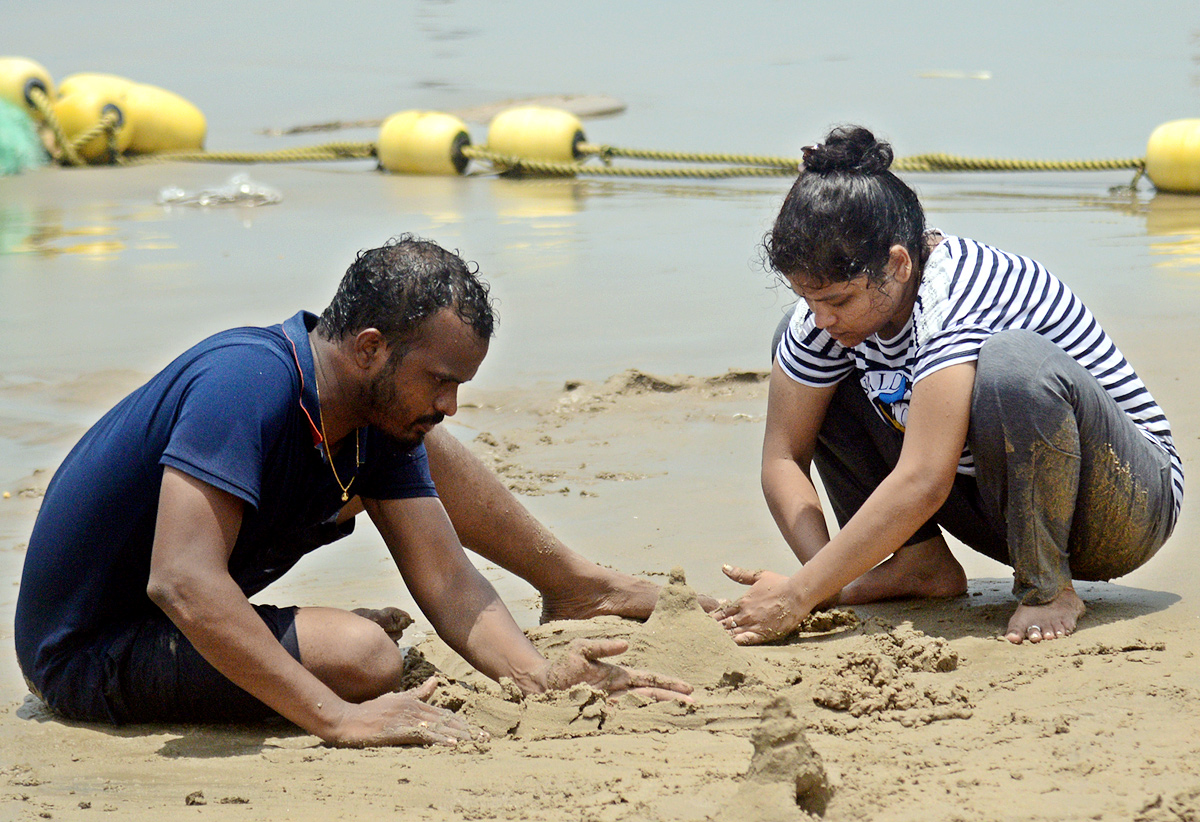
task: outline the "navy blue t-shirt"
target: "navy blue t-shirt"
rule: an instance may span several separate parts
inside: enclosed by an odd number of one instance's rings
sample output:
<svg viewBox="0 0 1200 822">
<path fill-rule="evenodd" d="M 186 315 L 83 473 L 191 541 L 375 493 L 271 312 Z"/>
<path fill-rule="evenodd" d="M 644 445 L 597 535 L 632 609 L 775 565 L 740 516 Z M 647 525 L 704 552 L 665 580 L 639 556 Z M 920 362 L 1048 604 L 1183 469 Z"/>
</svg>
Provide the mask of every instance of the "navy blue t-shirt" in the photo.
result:
<svg viewBox="0 0 1200 822">
<path fill-rule="evenodd" d="M 170 466 L 244 500 L 243 521 L 229 563 L 230 574 L 249 597 L 283 575 L 306 553 L 352 532 L 353 520 L 336 525 L 342 493 L 324 456 L 312 357 L 307 335 L 317 318 L 302 311 L 279 326 L 238 328 L 219 333 L 191 348 L 99 420 L 68 455 L 49 485 L 28 545 L 16 611 L 15 647 L 23 670 L 36 684 L 44 673 L 65 663 L 71 652 L 116 625 L 162 613 L 145 595 L 163 466 Z M 360 447 L 344 443 L 334 462 L 343 483 L 354 477 L 351 493 L 373 500 L 435 496 L 424 446 L 405 447 L 370 426 L 359 430 Z"/>
</svg>

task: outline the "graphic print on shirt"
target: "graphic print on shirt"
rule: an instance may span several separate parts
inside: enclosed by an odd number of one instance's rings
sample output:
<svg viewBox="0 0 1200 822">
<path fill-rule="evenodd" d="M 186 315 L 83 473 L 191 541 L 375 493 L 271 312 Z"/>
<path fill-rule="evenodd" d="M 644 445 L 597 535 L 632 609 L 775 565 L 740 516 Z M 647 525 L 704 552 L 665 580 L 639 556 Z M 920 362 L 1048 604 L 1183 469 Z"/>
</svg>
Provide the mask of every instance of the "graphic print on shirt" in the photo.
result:
<svg viewBox="0 0 1200 822">
<path fill-rule="evenodd" d="M 872 370 L 863 372 L 860 381 L 868 397 L 882 418 L 900 432 L 905 431 L 911 394 L 909 380 L 904 373 L 896 371 Z"/>
</svg>

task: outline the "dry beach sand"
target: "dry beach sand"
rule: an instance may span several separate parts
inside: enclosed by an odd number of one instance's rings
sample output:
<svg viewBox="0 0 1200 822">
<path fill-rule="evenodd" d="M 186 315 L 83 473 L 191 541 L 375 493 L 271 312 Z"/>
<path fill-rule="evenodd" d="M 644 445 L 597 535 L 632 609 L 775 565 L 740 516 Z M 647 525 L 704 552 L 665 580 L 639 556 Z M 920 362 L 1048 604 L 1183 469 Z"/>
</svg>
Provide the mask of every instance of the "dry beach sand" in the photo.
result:
<svg viewBox="0 0 1200 822">
<path fill-rule="evenodd" d="M 1008 577 L 959 550 L 973 578 L 966 596 L 935 602 L 896 602 L 818 614 L 784 644 L 740 649 L 696 605 L 694 590 L 736 596 L 718 572 L 721 562 L 792 568 L 758 493 L 756 465 L 767 391 L 763 373 L 664 378 L 629 371 L 601 384 L 573 383 L 506 392 L 468 391 L 453 430 L 500 473 L 536 513 L 583 553 L 664 582 L 658 610 L 645 624 L 613 618 L 537 625 L 538 602 L 527 586 L 486 568 L 539 648 L 553 655 L 577 637 L 627 637 L 626 663 L 686 677 L 698 688 L 696 705 L 655 704 L 631 695 L 608 701 L 586 688 L 522 701 L 510 689 L 481 679 L 431 635 L 419 614 L 401 644 L 417 643 L 411 661 L 436 666 L 444 682 L 435 698 L 491 732 L 490 743 L 458 749 L 333 750 L 284 723 L 224 728 L 156 725 L 116 729 L 58 721 L 24 692 L 9 651 L 0 670 L 0 819 L 384 819 L 785 820 L 818 813 L 831 820 L 1117 819 L 1162 822 L 1200 818 L 1200 612 L 1193 594 L 1195 527 L 1189 517 L 1142 577 L 1079 587 L 1090 610 L 1073 638 L 1017 648 L 995 638 L 1012 610 Z M 276 602 L 409 607 L 394 577 L 378 571 L 387 554 L 361 530 L 350 546 L 326 548 L 323 564 L 301 567 L 267 598 Z M 12 486 L 0 507 L 2 570 L 14 581 L 38 501 L 53 466 Z M 46 405 L 113 399 L 139 380 L 136 374 L 109 374 L 86 384 L 2 389 L 44 391 Z M 44 436 L 70 443 L 80 431 L 48 425 Z M 1185 460 L 1195 474 L 1195 446 L 1183 439 Z M 2 633 L 11 642 L 9 603 Z M 1196 430 L 1186 414 L 1176 429 Z"/>
</svg>

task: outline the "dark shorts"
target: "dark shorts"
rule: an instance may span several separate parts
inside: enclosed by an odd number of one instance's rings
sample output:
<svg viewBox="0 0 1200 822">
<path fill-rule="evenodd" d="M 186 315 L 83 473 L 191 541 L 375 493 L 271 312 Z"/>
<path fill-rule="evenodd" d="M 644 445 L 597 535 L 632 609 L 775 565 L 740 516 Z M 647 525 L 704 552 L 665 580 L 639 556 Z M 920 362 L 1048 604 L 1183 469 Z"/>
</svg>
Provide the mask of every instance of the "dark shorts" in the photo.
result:
<svg viewBox="0 0 1200 822">
<path fill-rule="evenodd" d="M 95 642 L 77 650 L 61 668 L 29 686 L 55 712 L 73 720 L 110 722 L 117 724 L 152 722 L 247 722 L 278 716 L 274 711 L 226 678 L 204 659 L 171 621 L 163 616 L 125 625 L 102 634 Z M 296 607 L 253 606 L 283 647 L 299 661 L 300 655 L 295 625 Z"/>
</svg>

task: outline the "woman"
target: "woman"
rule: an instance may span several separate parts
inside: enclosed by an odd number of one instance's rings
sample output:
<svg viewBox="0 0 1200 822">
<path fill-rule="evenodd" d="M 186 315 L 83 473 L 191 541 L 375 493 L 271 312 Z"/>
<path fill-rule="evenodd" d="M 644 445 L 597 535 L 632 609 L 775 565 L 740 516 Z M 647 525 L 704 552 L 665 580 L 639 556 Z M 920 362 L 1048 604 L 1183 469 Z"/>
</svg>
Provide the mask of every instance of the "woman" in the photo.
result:
<svg viewBox="0 0 1200 822">
<path fill-rule="evenodd" d="M 1182 501 L 1183 473 L 1167 420 L 1122 354 L 1071 290 L 1033 260 L 927 229 L 917 195 L 891 172 L 892 149 L 863 127 L 834 128 L 824 144 L 804 149 L 805 165 L 764 244 L 770 265 L 802 299 L 780 335 L 771 377 L 761 479 L 770 510 L 803 567 L 791 577 L 725 566 L 728 576 L 751 587 L 745 596 L 713 613 L 741 645 L 787 636 L 818 605 L 860 603 L 890 598 L 954 596 L 966 591 L 966 575 L 942 537 L 942 527 L 969 546 L 1014 568 L 1014 593 L 1019 603 L 1004 635 L 1013 644 L 1069 636 L 1085 609 L 1071 580 L 1106 580 L 1128 573 L 1148 560 L 1171 534 Z M 814 461 L 841 527 L 831 540 L 809 470 Z"/>
</svg>

